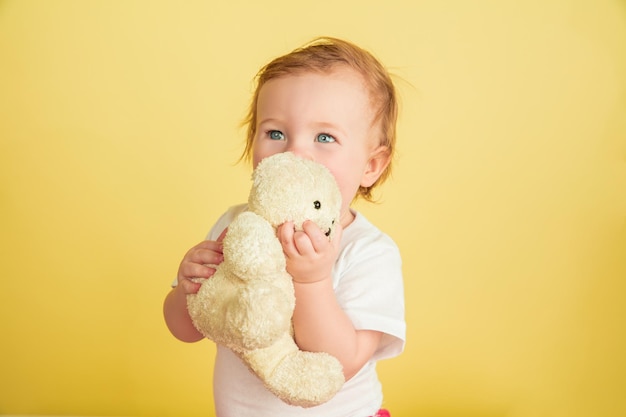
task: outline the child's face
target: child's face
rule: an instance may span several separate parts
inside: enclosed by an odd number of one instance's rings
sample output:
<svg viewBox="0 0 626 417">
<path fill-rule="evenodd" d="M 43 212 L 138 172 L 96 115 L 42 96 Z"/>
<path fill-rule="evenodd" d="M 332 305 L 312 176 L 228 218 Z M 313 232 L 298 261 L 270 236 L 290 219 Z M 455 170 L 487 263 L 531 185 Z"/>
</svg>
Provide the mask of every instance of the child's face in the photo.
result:
<svg viewBox="0 0 626 417">
<path fill-rule="evenodd" d="M 342 196 L 342 219 L 349 217 L 349 207 L 360 186 L 369 187 L 374 183 L 388 162 L 386 150 L 378 144 L 379 128 L 373 124 L 374 112 L 369 95 L 360 75 L 351 69 L 341 67 L 325 74 L 310 72 L 273 79 L 263 85 L 258 95 L 256 136 L 253 145 L 253 164 L 254 168 L 264 157 L 288 151 L 323 164 L 331 171 L 338 183 Z"/>
</svg>

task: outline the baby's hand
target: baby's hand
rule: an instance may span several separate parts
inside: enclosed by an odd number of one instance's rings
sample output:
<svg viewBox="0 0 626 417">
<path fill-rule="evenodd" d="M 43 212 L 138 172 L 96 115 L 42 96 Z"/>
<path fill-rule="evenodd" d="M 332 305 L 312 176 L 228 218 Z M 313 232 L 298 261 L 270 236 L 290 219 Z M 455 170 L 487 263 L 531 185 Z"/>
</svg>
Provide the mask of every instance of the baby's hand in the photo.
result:
<svg viewBox="0 0 626 417">
<path fill-rule="evenodd" d="M 196 294 L 202 284 L 190 280 L 193 278 L 210 278 L 215 272 L 214 266 L 218 265 L 223 261 L 222 242 L 227 231 L 226 228 L 220 235 L 216 241 L 204 241 L 191 248 L 186 254 L 180 264 L 177 277 L 178 283 L 186 294 Z"/>
<path fill-rule="evenodd" d="M 286 257 L 286 267 L 295 282 L 304 283 L 312 283 L 331 278 L 333 266 L 338 255 L 342 229 L 338 224 L 332 241 L 322 232 L 316 224 L 307 220 L 303 225 L 303 231 L 295 231 L 292 222 L 287 222 L 278 227 L 277 234 Z"/>
</svg>

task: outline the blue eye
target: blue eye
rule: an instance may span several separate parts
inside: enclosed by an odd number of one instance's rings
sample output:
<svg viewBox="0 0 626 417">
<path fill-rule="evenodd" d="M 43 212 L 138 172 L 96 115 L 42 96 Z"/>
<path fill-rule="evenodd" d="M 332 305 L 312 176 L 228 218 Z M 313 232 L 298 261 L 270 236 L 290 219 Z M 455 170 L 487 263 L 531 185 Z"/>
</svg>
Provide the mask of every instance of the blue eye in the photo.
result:
<svg viewBox="0 0 626 417">
<path fill-rule="evenodd" d="M 268 133 L 269 138 L 273 140 L 284 140 L 284 135 L 281 131 L 275 130 L 269 130 Z"/>
<path fill-rule="evenodd" d="M 329 134 L 321 133 L 316 137 L 316 141 L 322 143 L 330 143 L 335 142 L 335 138 Z"/>
</svg>

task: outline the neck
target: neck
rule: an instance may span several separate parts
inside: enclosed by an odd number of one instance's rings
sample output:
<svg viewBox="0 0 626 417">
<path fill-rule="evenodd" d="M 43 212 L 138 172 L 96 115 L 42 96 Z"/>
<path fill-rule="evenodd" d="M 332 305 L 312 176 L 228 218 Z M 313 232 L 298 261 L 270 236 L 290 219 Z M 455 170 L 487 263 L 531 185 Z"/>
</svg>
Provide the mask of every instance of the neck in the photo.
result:
<svg viewBox="0 0 626 417">
<path fill-rule="evenodd" d="M 340 222 L 341 226 L 345 229 L 349 224 L 351 224 L 355 217 L 355 216 L 352 212 L 349 207 L 341 214 L 340 218 Z"/>
</svg>

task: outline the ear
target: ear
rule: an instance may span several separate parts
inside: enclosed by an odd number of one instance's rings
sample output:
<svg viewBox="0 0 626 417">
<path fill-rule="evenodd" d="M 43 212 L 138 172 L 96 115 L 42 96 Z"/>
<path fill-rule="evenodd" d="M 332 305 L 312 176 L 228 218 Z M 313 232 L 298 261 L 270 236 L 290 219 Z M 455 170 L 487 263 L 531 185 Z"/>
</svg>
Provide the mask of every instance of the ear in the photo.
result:
<svg viewBox="0 0 626 417">
<path fill-rule="evenodd" d="M 370 187 L 376 182 L 390 162 L 390 156 L 389 149 L 385 146 L 381 145 L 371 151 L 370 155 L 363 174 L 360 185 L 363 187 Z"/>
</svg>

